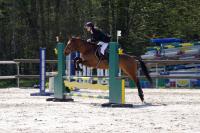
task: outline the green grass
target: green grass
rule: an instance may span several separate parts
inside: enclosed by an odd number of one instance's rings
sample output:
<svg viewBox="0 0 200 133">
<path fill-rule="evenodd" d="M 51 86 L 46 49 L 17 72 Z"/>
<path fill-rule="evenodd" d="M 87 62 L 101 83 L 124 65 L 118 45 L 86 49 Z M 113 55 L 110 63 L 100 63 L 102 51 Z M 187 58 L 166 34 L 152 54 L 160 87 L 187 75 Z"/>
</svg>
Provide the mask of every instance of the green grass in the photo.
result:
<svg viewBox="0 0 200 133">
<path fill-rule="evenodd" d="M 16 79 L 13 79 L 9 80 L 0 80 L 0 88 L 6 88 L 13 87 L 17 87 L 17 80 Z M 35 79 L 20 79 L 20 87 L 33 87 L 34 84 L 39 84 L 39 80 Z"/>
</svg>

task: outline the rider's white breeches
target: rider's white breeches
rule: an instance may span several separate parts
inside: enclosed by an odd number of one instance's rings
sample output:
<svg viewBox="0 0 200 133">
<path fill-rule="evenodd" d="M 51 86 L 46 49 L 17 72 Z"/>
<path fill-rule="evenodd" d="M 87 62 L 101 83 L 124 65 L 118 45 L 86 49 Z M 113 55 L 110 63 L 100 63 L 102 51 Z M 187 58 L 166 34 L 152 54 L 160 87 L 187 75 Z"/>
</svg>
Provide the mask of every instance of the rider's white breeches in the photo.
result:
<svg viewBox="0 0 200 133">
<path fill-rule="evenodd" d="M 106 48 L 108 47 L 108 43 L 102 42 L 100 42 L 96 45 L 101 45 L 101 51 L 100 49 L 101 54 L 103 54 L 104 56 Z"/>
</svg>

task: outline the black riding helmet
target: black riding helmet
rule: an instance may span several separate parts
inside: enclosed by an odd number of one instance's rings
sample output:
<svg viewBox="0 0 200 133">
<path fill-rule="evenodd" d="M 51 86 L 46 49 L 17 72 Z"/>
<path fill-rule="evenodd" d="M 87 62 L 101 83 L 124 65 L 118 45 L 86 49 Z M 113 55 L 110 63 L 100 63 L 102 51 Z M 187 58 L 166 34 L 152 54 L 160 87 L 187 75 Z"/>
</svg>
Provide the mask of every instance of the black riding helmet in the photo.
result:
<svg viewBox="0 0 200 133">
<path fill-rule="evenodd" d="M 87 22 L 85 25 L 85 27 L 89 27 L 94 28 L 94 24 L 91 22 Z"/>
</svg>

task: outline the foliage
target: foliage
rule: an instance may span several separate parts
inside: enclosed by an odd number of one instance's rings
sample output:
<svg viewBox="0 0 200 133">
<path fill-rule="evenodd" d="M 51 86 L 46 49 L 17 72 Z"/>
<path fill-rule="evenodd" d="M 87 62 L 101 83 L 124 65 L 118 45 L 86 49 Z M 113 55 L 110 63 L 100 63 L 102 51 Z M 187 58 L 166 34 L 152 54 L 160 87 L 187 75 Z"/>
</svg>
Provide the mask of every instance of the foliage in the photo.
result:
<svg viewBox="0 0 200 133">
<path fill-rule="evenodd" d="M 68 34 L 77 36 L 78 35 L 85 39 L 89 37 L 83 28 L 84 22 L 91 21 L 105 32 L 111 34 L 112 40 L 116 41 L 116 34 L 117 30 L 122 30 L 122 36 L 119 41 L 122 47 L 127 53 L 131 53 L 138 56 L 144 53 L 145 46 L 149 43 L 149 39 L 153 37 L 175 37 L 182 38 L 186 40 L 193 40 L 199 38 L 200 28 L 200 0 L 0 0 L 0 60 L 10 60 L 16 58 L 39 58 L 39 47 L 47 47 L 47 59 L 54 59 L 55 57 L 53 50 L 55 46 L 55 36 L 62 34 L 66 42 Z"/>
</svg>

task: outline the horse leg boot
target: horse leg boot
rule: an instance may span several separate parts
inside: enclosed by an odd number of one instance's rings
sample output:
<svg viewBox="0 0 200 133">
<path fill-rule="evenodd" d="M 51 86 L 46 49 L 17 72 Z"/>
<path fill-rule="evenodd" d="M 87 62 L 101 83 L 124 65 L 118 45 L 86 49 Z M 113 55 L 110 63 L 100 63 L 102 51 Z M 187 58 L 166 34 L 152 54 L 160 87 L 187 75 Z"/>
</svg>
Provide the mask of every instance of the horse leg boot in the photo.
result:
<svg viewBox="0 0 200 133">
<path fill-rule="evenodd" d="M 143 91 L 140 84 L 139 79 L 135 76 L 137 75 L 132 74 L 132 75 L 129 74 L 131 73 L 127 73 L 129 77 L 132 77 L 131 78 L 135 83 L 137 87 L 138 91 L 138 95 L 140 98 L 142 102 L 143 104 L 144 102 L 144 96 Z M 125 69 L 124 71 L 126 72 Z"/>
<path fill-rule="evenodd" d="M 142 88 L 141 88 L 139 80 L 136 74 L 137 72 L 137 64 L 136 62 L 132 62 L 132 60 L 131 60 L 128 62 L 123 62 L 121 59 L 120 66 L 124 73 L 126 73 L 135 83 L 138 89 L 138 94 L 142 102 L 144 102 L 144 96 Z"/>
<path fill-rule="evenodd" d="M 140 84 L 138 77 L 135 76 L 137 75 L 133 76 L 133 79 L 137 87 L 138 91 L 138 95 L 140 98 L 143 104 L 144 102 L 144 96 L 143 91 Z"/>
<path fill-rule="evenodd" d="M 76 71 L 81 71 L 82 73 L 83 70 L 80 66 L 79 64 L 82 64 L 82 59 L 80 57 L 80 59 L 76 61 L 77 67 L 78 70 Z"/>
<path fill-rule="evenodd" d="M 140 98 L 143 104 L 144 102 L 144 96 L 143 91 L 140 84 L 139 80 L 135 75 L 133 79 L 137 87 L 138 91 L 138 95 Z"/>
<path fill-rule="evenodd" d="M 74 70 L 77 71 L 76 60 L 77 62 L 77 57 L 73 59 L 74 66 Z"/>
<path fill-rule="evenodd" d="M 143 90 L 142 89 L 139 81 L 137 77 L 136 81 L 136 85 L 138 89 L 138 95 L 140 98 L 143 103 L 144 101 L 144 97 Z"/>
<path fill-rule="evenodd" d="M 80 67 L 79 65 L 82 61 L 83 60 L 79 57 L 75 57 L 74 60 L 74 64 L 76 72 L 77 71 L 83 71 Z"/>
<path fill-rule="evenodd" d="M 79 58 L 80 57 L 75 57 L 73 60 L 75 72 L 76 71 L 78 70 L 77 65 L 77 63 L 76 63 Z"/>
</svg>

